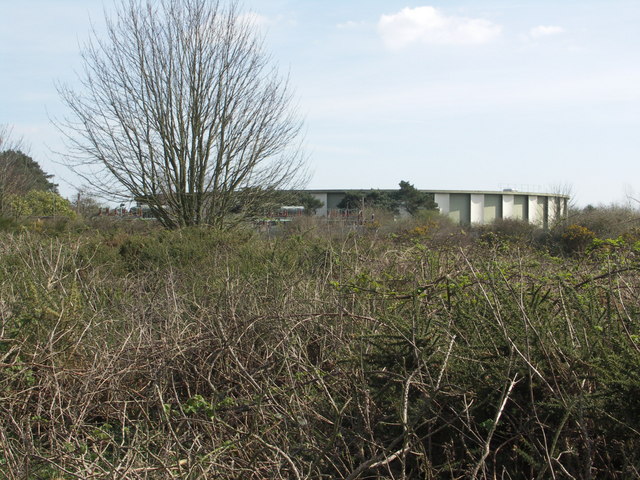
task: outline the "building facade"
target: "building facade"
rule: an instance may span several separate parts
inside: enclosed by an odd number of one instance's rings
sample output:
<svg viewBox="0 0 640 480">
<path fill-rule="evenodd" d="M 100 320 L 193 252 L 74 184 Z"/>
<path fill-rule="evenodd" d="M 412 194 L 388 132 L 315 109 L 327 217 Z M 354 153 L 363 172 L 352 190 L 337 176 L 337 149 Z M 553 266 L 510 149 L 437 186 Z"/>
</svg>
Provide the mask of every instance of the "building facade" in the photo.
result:
<svg viewBox="0 0 640 480">
<path fill-rule="evenodd" d="M 547 193 L 520 192 L 511 190 L 497 191 L 451 190 L 420 190 L 432 194 L 441 214 L 446 215 L 455 222 L 462 225 L 475 224 L 488 224 L 500 219 L 515 219 L 529 222 L 545 228 L 557 221 L 566 217 L 569 197 L 566 195 Z M 323 203 L 323 207 L 316 210 L 316 215 L 327 216 L 338 209 L 338 206 L 349 190 L 304 190 Z"/>
</svg>

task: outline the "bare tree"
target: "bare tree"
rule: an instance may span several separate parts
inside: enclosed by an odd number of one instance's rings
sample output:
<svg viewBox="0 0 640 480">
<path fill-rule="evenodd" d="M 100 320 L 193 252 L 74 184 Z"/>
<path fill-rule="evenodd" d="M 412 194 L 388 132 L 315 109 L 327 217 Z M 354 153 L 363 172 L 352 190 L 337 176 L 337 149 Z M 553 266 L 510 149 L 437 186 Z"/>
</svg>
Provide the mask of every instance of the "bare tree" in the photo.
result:
<svg viewBox="0 0 640 480">
<path fill-rule="evenodd" d="M 576 205 L 575 194 L 573 185 L 567 182 L 558 182 L 547 187 L 547 191 L 553 193 L 555 197 L 550 197 L 548 206 L 549 212 L 549 218 L 553 219 L 548 227 L 552 228 L 558 226 L 566 225 L 569 217 L 576 211 Z"/>
<path fill-rule="evenodd" d="M 21 142 L 12 138 L 12 131 L 10 127 L 6 125 L 0 125 L 0 152 L 2 163 L 0 166 L 0 216 L 6 213 L 8 195 L 15 193 L 19 189 L 20 185 L 16 185 L 16 182 L 20 180 L 14 175 L 15 165 L 14 156 L 9 153 L 18 150 Z"/>
<path fill-rule="evenodd" d="M 13 153 L 19 150 L 22 142 L 13 138 L 12 129 L 7 125 L 0 125 L 0 215 L 6 214 L 8 196 L 16 193 L 22 189 L 22 184 L 25 179 L 23 176 L 16 175 L 16 159 Z"/>
<path fill-rule="evenodd" d="M 8 125 L 0 124 L 0 151 L 11 150 L 19 148 L 20 142 L 13 139 L 12 133 L 12 129 Z"/>
<path fill-rule="evenodd" d="M 4 213 L 7 193 L 8 195 L 8 183 L 11 177 L 9 173 L 10 168 L 2 168 L 0 171 L 0 215 Z M 11 129 L 5 125 L 0 125 L 0 153 L 8 149 L 11 141 Z"/>
<path fill-rule="evenodd" d="M 169 228 L 201 224 L 224 226 L 238 219 L 266 194 L 276 189 L 290 187 L 299 176 L 303 163 L 296 141 L 302 125 L 292 106 L 287 80 L 281 77 L 272 65 L 252 24 L 239 14 L 236 2 L 227 5 L 209 0 L 121 0 L 115 17 L 107 18 L 106 37 L 100 38 L 94 30 L 83 51 L 84 69 L 80 76 L 82 92 L 62 85 L 59 90 L 64 102 L 70 107 L 71 115 L 58 123 L 70 146 L 69 164 L 95 188 L 111 194 L 132 197 L 148 205 L 159 220 Z"/>
</svg>

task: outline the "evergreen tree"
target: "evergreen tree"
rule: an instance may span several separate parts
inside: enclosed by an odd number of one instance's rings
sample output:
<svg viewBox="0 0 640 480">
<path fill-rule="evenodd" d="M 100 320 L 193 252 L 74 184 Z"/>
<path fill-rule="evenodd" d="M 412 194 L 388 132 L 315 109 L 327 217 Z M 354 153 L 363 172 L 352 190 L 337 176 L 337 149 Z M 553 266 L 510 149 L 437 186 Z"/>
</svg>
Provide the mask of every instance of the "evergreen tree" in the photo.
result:
<svg viewBox="0 0 640 480">
<path fill-rule="evenodd" d="M 414 215 L 421 210 L 434 210 L 438 207 L 434 200 L 433 194 L 421 191 L 417 189 L 410 183 L 406 181 L 401 181 L 399 185 L 399 190 L 395 191 L 372 190 L 366 191 L 355 191 L 347 192 L 345 196 L 338 205 L 338 208 L 351 209 L 360 209 L 364 206 L 368 208 L 376 208 L 389 211 L 397 214 L 402 210 L 406 210 L 409 214 Z"/>
<path fill-rule="evenodd" d="M 26 154 L 19 150 L 5 150 L 0 153 L 0 214 L 4 213 L 7 206 L 7 198 L 11 195 L 24 195 L 33 190 L 47 192 L 57 193 L 57 185 L 51 181 L 53 176 L 44 172 L 38 163 Z"/>
</svg>

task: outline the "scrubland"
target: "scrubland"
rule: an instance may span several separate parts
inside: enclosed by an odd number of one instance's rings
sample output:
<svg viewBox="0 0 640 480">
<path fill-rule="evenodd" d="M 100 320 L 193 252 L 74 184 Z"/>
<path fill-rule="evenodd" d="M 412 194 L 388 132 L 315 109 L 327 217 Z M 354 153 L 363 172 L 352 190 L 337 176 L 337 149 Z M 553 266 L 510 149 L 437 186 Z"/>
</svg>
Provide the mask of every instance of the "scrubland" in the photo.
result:
<svg viewBox="0 0 640 480">
<path fill-rule="evenodd" d="M 264 234 L 249 229 L 224 232 L 201 229 L 166 231 L 141 221 L 7 227 L 0 235 L 0 479 L 335 479 L 452 479 L 457 478 L 546 479 L 631 478 L 640 476 L 640 233 L 632 223 L 607 236 L 580 224 L 541 233 L 516 222 L 462 231 L 435 217 L 421 221 L 352 227 L 303 220 Z"/>
</svg>

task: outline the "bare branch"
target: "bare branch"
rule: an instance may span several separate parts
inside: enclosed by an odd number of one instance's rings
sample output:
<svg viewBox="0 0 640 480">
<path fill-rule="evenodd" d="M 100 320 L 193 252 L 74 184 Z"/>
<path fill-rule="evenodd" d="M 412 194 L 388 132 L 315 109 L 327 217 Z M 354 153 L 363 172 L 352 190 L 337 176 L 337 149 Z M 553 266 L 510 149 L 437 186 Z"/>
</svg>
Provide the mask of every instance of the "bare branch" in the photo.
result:
<svg viewBox="0 0 640 480">
<path fill-rule="evenodd" d="M 72 114 L 58 124 L 72 153 L 66 162 L 94 187 L 104 192 L 132 197 L 147 204 L 165 226 L 176 227 L 199 224 L 222 225 L 242 216 L 266 193 L 290 186 L 299 176 L 303 161 L 295 142 L 302 124 L 293 108 L 288 83 L 272 66 L 252 25 L 240 16 L 235 2 L 228 6 L 204 0 L 164 0 L 160 1 L 122 0 L 117 15 L 107 19 L 106 35 L 103 39 L 94 32 L 83 50 L 84 70 L 80 78 L 83 88 L 80 93 L 62 85 L 58 90 Z"/>
</svg>

